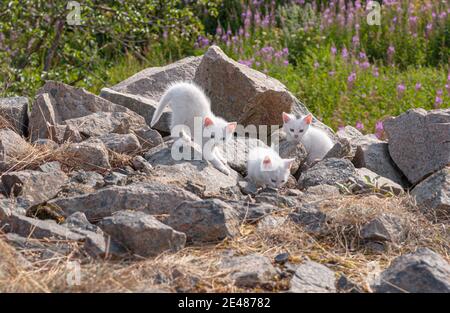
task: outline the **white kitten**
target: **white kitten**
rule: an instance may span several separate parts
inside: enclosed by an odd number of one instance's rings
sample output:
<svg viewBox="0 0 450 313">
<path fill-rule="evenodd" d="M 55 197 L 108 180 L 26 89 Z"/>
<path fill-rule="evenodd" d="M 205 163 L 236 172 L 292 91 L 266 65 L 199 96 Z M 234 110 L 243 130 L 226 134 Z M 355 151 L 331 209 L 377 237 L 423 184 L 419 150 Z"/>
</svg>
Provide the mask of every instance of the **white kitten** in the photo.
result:
<svg viewBox="0 0 450 313">
<path fill-rule="evenodd" d="M 275 188 L 279 188 L 286 183 L 290 174 L 290 168 L 295 159 L 283 159 L 271 148 L 258 147 L 253 149 L 249 152 L 247 166 L 248 178 L 252 181 L 259 187 L 265 187 L 267 186 Z"/>
<path fill-rule="evenodd" d="M 202 137 L 202 148 L 198 149 L 202 152 L 203 158 L 211 162 L 215 168 L 229 176 L 230 172 L 226 165 L 226 159 L 218 152 L 217 145 L 230 139 L 236 127 L 237 123 L 229 123 L 223 119 L 214 115 L 211 110 L 210 101 L 200 87 L 193 83 L 183 82 L 177 82 L 169 87 L 164 93 L 152 118 L 151 126 L 153 127 L 158 121 L 167 105 L 172 109 L 171 122 L 171 134 L 173 138 L 178 137 L 179 133 L 173 128 L 181 126 L 190 132 L 188 136 L 185 131 L 181 131 L 181 137 L 190 142 L 193 137 L 195 142 L 195 119 L 201 119 L 200 130 Z M 199 148 L 200 143 L 196 143 Z"/>
<path fill-rule="evenodd" d="M 313 117 L 309 114 L 297 119 L 294 115 L 283 112 L 283 129 L 286 134 L 287 141 L 301 142 L 304 146 L 308 154 L 306 161 L 308 165 L 317 160 L 321 160 L 333 146 L 334 144 L 325 131 L 315 126 L 311 125 Z"/>
</svg>

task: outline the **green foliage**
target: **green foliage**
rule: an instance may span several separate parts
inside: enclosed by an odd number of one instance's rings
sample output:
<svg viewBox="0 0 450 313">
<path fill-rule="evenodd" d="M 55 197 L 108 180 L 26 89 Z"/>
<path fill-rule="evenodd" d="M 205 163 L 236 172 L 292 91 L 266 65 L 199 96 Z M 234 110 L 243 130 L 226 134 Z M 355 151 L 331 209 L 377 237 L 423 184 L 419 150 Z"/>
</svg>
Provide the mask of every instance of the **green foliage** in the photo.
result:
<svg viewBox="0 0 450 313">
<path fill-rule="evenodd" d="M 217 15 L 217 1 L 200 1 L 189 5 L 180 0 L 161 1 L 155 0 L 143 0 L 121 1 L 117 0 L 101 1 L 89 0 L 79 1 L 81 5 L 81 25 L 69 25 L 65 20 L 71 11 L 67 7 L 68 1 L 58 0 L 54 1 L 36 0 L 13 0 L 0 2 L 1 19 L 0 24 L 0 31 L 2 35 L 0 43 L 0 77 L 2 85 L 1 95 L 20 94 L 30 96 L 39 88 L 45 79 L 52 79 L 89 88 L 93 85 L 105 83 L 108 79 L 107 73 L 102 70 L 113 65 L 126 54 L 131 54 L 146 66 L 153 65 L 154 61 L 148 58 L 147 52 L 155 48 L 167 60 L 179 58 L 192 52 L 193 42 L 202 31 L 203 27 L 198 12 L 207 9 L 208 15 Z"/>
</svg>

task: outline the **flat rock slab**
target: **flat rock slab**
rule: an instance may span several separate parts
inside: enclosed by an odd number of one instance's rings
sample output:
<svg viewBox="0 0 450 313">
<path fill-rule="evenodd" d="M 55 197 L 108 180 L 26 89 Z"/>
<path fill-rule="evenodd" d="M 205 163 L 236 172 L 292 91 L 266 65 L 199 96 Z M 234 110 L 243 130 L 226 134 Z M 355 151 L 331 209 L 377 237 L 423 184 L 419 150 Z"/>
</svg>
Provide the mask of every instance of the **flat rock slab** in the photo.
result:
<svg viewBox="0 0 450 313">
<path fill-rule="evenodd" d="M 348 182 L 351 177 L 355 177 L 356 171 L 354 165 L 350 161 L 345 159 L 340 159 L 331 158 L 320 161 L 306 171 L 301 173 L 298 182 L 299 188 L 307 188 L 318 185 L 336 185 L 337 183 L 344 184 Z"/>
<path fill-rule="evenodd" d="M 238 256 L 226 257 L 221 260 L 218 266 L 219 270 L 227 272 L 237 287 L 245 288 L 266 287 L 274 283 L 277 276 L 277 272 L 275 268 L 267 257 L 257 254 L 253 254 L 245 256 Z"/>
<path fill-rule="evenodd" d="M 394 260 L 388 268 L 380 274 L 379 278 L 372 287 L 376 293 L 401 293 L 405 292 L 416 293 L 450 293 L 450 264 L 443 259 L 440 255 L 427 248 L 419 248 L 416 252 L 400 256 Z"/>
<path fill-rule="evenodd" d="M 292 279 L 291 280 L 291 287 L 289 291 L 293 293 L 336 293 L 335 281 L 336 281 L 334 272 L 325 266 L 312 261 L 308 261 L 298 266 Z"/>
<path fill-rule="evenodd" d="M 170 227 L 160 222 L 154 217 L 143 212 L 131 211 L 120 211 L 113 214 L 113 216 L 105 218 L 98 223 L 100 227 L 115 240 L 121 243 L 133 253 L 144 257 L 155 256 L 167 250 L 173 251 L 177 251 L 183 248 L 186 242 L 186 234 L 176 231 Z"/>
<path fill-rule="evenodd" d="M 361 182 L 365 184 L 369 187 L 371 186 L 377 189 L 387 192 L 391 192 L 396 195 L 404 194 L 403 186 L 399 184 L 370 170 L 366 168 L 356 168 L 356 177 L 358 177 Z"/>
<path fill-rule="evenodd" d="M 166 184 L 174 184 L 186 189 L 191 190 L 192 186 L 197 186 L 201 193 L 210 194 L 218 194 L 220 190 L 236 186 L 240 178 L 238 173 L 230 168 L 230 175 L 226 175 L 215 168 L 209 162 L 202 160 L 175 160 L 172 156 L 172 145 L 170 142 L 167 147 L 160 149 L 155 152 L 148 153 L 144 156 L 154 168 L 153 175 L 157 181 Z"/>
<path fill-rule="evenodd" d="M 85 213 L 89 220 L 97 220 L 109 216 L 118 211 L 130 209 L 150 214 L 167 214 L 172 209 L 184 201 L 193 201 L 200 200 L 200 198 L 189 192 L 174 186 L 165 185 L 157 183 L 138 183 L 125 186 L 117 186 L 101 189 L 93 193 L 66 198 L 60 198 L 52 200 L 49 203 L 57 205 L 69 215 L 77 211 Z"/>
<path fill-rule="evenodd" d="M 62 240 L 70 240 L 79 241 L 85 237 L 76 233 L 63 226 L 57 224 L 51 220 L 41 220 L 24 216 L 13 212 L 5 221 L 1 221 L 7 232 L 11 232 L 24 237 L 29 237 L 39 239 L 45 239 L 43 238 Z"/>
<path fill-rule="evenodd" d="M 441 169 L 450 163 L 450 109 L 446 109 L 427 111 L 423 109 L 412 109 L 394 118 L 390 118 L 384 121 L 384 128 L 389 139 L 389 153 L 396 164 L 412 184 L 416 184 L 429 174 Z"/>
<path fill-rule="evenodd" d="M 63 185 L 68 181 L 68 178 L 63 171 L 44 172 L 29 170 L 23 170 L 25 171 L 9 172 L 2 175 L 1 178 L 2 183 L 7 193 L 11 196 L 17 197 L 19 196 L 28 200 L 30 205 L 32 205 L 43 202 L 55 197 L 58 193 Z"/>
<path fill-rule="evenodd" d="M 237 212 L 230 206 L 221 200 L 213 199 L 198 201 L 186 201 L 171 210 L 169 218 L 164 222 L 168 225 L 179 231 L 186 233 L 188 242 L 198 243 L 209 242 L 217 242 L 228 237 L 233 237 L 239 233 L 239 218 Z"/>
</svg>

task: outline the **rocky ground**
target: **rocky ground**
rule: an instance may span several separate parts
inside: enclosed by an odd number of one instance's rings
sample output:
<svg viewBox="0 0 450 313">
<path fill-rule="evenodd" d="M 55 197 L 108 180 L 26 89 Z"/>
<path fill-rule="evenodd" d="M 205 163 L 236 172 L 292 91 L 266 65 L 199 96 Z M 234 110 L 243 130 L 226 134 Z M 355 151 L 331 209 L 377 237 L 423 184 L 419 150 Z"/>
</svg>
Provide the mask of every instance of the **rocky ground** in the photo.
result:
<svg viewBox="0 0 450 313">
<path fill-rule="evenodd" d="M 57 82 L 49 81 L 39 91 L 30 108 L 28 99 L 19 97 L 0 100 L 0 291 L 73 292 L 77 291 L 188 292 L 272 291 L 281 292 L 450 292 L 449 212 L 450 206 L 450 109 L 428 111 L 416 109 L 386 120 L 384 126 L 389 139 L 387 143 L 348 126 L 335 134 L 317 120 L 315 124 L 331 132 L 335 145 L 324 159 L 308 168 L 304 163 L 306 154 L 303 147 L 281 142 L 281 156 L 297 158 L 289 182 L 281 190 L 259 189 L 245 179 L 246 155 L 250 147 L 260 144 L 259 140 L 236 137 L 224 147 L 232 173 L 226 176 L 204 161 L 174 161 L 170 155 L 172 142 L 167 136 L 170 111 L 166 111 L 154 130 L 148 126 L 159 97 L 170 82 L 182 79 L 194 81 L 205 89 L 217 114 L 244 125 L 281 125 L 281 112 L 307 113 L 307 108 L 279 82 L 230 59 L 217 47 L 211 47 L 204 56 L 185 59 L 165 67 L 147 69 L 110 88 L 104 88 L 100 96 Z"/>
</svg>

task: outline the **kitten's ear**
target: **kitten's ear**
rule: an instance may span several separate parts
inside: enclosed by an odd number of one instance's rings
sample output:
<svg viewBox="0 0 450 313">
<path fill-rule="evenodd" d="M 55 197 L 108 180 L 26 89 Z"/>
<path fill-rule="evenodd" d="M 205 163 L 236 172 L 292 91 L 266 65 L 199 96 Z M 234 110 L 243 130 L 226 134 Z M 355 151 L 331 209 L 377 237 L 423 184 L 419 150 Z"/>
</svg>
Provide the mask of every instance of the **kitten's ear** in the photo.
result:
<svg viewBox="0 0 450 313">
<path fill-rule="evenodd" d="M 227 126 L 227 132 L 232 133 L 234 132 L 237 126 L 237 122 L 230 122 L 232 123 L 228 123 Z"/>
<path fill-rule="evenodd" d="M 291 158 L 293 159 L 284 159 L 284 161 L 286 168 L 290 169 L 292 165 L 295 160 L 295 158 Z"/>
<path fill-rule="evenodd" d="M 214 124 L 213 120 L 209 117 L 205 117 L 204 122 L 204 127 L 208 127 L 213 125 Z"/>
<path fill-rule="evenodd" d="M 289 114 L 284 112 L 282 114 L 283 122 L 286 123 L 290 121 L 293 117 Z"/>
<path fill-rule="evenodd" d="M 313 117 L 311 113 L 307 115 L 306 116 L 304 119 L 305 120 L 306 124 L 310 125 L 312 123 Z"/>
<path fill-rule="evenodd" d="M 272 163 L 270 157 L 271 156 L 266 156 L 263 160 L 263 168 L 268 168 L 270 167 Z"/>
</svg>

